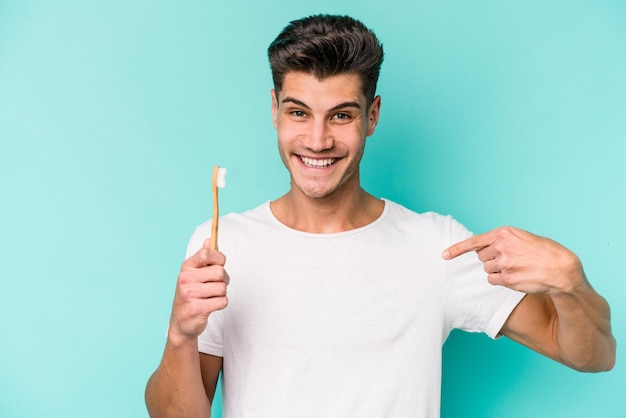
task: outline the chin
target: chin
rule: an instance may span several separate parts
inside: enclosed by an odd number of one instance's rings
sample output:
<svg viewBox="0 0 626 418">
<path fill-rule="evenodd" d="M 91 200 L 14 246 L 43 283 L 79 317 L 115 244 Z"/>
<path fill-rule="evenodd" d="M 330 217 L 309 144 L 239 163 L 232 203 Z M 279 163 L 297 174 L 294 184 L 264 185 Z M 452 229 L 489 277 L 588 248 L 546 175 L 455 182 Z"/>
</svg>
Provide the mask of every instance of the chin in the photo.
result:
<svg viewBox="0 0 626 418">
<path fill-rule="evenodd" d="M 312 191 L 301 190 L 303 194 L 307 197 L 311 199 L 320 199 L 324 198 L 328 196 L 333 192 L 331 191 L 320 191 L 316 190 Z"/>
<path fill-rule="evenodd" d="M 332 188 L 329 189 L 327 188 L 324 189 L 316 188 L 309 188 L 303 187 L 296 185 L 297 189 L 305 196 L 311 199 L 319 199 L 327 197 L 333 193 L 336 190 Z"/>
</svg>

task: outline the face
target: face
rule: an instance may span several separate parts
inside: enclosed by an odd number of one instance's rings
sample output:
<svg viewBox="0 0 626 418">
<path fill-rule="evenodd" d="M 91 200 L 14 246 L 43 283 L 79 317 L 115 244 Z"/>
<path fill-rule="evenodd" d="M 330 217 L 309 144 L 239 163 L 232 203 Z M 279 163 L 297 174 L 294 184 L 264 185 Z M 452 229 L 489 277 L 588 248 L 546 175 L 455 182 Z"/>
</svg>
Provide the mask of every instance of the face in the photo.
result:
<svg viewBox="0 0 626 418">
<path fill-rule="evenodd" d="M 341 74 L 321 80 L 310 74 L 298 72 L 286 73 L 278 98 L 272 90 L 272 103 L 273 123 L 278 133 L 278 142 L 281 158 L 291 175 L 292 193 L 300 193 L 310 198 L 318 199 L 344 192 L 353 191 L 360 188 L 359 166 L 364 150 L 366 137 L 372 135 L 378 121 L 380 106 L 380 98 L 376 97 L 368 108 L 366 99 L 361 90 L 361 81 L 359 76 L 351 74 Z"/>
</svg>

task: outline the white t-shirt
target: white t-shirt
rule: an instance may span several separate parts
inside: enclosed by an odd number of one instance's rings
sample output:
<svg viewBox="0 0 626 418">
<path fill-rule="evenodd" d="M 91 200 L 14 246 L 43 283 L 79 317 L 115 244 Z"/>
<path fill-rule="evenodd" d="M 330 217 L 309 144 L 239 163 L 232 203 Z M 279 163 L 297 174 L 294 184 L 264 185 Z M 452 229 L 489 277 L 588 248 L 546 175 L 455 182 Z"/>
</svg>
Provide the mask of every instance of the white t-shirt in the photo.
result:
<svg viewBox="0 0 626 418">
<path fill-rule="evenodd" d="M 386 199 L 382 216 L 368 225 L 354 230 L 331 234 L 314 234 L 294 230 L 279 222 L 271 212 L 269 202 L 242 214 L 229 214 L 221 219 L 219 245 L 227 260 L 226 265 L 231 280 L 228 290 L 229 304 L 226 309 L 211 314 L 207 328 L 198 340 L 201 352 L 223 357 L 223 413 L 226 418 L 253 417 L 402 417 L 439 417 L 440 401 L 442 345 L 453 328 L 483 333 L 495 339 L 509 314 L 525 294 L 488 283 L 482 264 L 473 252 L 449 261 L 442 260 L 440 253 L 447 247 L 470 236 L 469 232 L 452 218 L 432 213 L 418 214 Z M 188 255 L 193 254 L 210 234 L 210 222 L 197 227 L 189 245 Z"/>
</svg>

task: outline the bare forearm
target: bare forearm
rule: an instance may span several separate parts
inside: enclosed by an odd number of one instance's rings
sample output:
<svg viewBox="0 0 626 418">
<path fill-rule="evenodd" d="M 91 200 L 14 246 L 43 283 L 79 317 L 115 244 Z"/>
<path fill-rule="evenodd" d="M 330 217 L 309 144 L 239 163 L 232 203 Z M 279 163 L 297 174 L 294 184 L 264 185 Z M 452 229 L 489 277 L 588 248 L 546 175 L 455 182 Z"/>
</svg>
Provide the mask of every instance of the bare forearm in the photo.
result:
<svg viewBox="0 0 626 418">
<path fill-rule="evenodd" d="M 211 405 L 204 388 L 200 367 L 197 343 L 190 341 L 175 343 L 168 339 L 161 363 L 149 380 L 146 389 L 146 404 L 151 417 L 155 418 L 176 417 L 200 417 L 205 418 L 210 416 Z"/>
<path fill-rule="evenodd" d="M 198 337 L 206 328 L 209 315 L 213 312 L 225 308 L 227 304 L 226 289 L 230 278 L 224 269 L 225 259 L 223 254 L 210 248 L 211 240 L 207 239 L 201 249 L 184 261 L 179 274 L 173 303 L 167 342 L 160 365 L 148 381 L 145 394 L 146 404 L 151 417 L 205 418 L 210 416 L 212 400 L 222 364 L 221 356 L 201 359 L 198 349 Z"/>
<path fill-rule="evenodd" d="M 616 343 L 611 331 L 610 316 L 610 308 L 604 298 L 594 291 L 585 279 L 579 288 L 567 293 L 552 295 L 557 314 L 557 318 L 555 322 L 558 351 L 562 362 L 575 369 L 582 371 L 596 372 L 609 370 L 613 368 L 615 360 Z"/>
</svg>

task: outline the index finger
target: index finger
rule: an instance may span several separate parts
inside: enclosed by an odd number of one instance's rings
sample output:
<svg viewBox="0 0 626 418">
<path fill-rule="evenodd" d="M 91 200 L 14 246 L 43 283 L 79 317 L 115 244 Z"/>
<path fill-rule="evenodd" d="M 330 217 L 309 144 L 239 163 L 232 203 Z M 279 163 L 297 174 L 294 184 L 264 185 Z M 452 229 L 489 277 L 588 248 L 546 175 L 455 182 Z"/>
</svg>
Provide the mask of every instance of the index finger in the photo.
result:
<svg viewBox="0 0 626 418">
<path fill-rule="evenodd" d="M 474 251 L 478 251 L 489 246 L 493 243 L 493 240 L 490 233 L 484 233 L 486 234 L 474 235 L 463 241 L 457 243 L 449 247 L 442 252 L 442 258 L 445 260 L 450 260 L 468 252 Z"/>
</svg>

